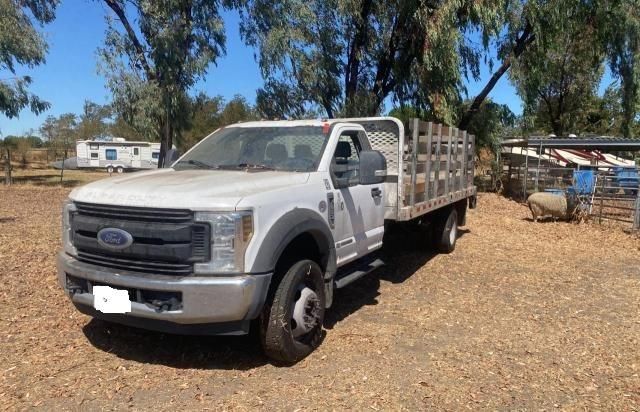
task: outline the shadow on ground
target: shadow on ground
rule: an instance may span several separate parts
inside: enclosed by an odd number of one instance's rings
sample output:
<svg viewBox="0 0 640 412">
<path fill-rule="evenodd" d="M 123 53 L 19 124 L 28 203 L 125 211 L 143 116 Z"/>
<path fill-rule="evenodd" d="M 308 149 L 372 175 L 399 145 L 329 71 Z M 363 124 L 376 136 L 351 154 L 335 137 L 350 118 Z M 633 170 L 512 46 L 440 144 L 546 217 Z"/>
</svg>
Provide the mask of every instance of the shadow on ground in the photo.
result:
<svg viewBox="0 0 640 412">
<path fill-rule="evenodd" d="M 255 333 L 246 336 L 230 337 L 170 335 L 92 319 L 83 329 L 84 334 L 93 346 L 106 352 L 112 353 L 121 358 L 138 362 L 163 365 L 176 368 L 215 369 L 232 369 L 247 370 L 262 366 L 271 362 L 263 353 Z M 381 258 L 387 263 L 384 267 L 364 278 L 336 292 L 332 308 L 325 314 L 325 328 L 330 329 L 364 306 L 377 304 L 381 280 L 396 284 L 401 283 L 409 278 L 420 268 L 429 262 L 437 253 L 430 249 L 424 233 L 401 230 L 392 230 L 385 238 L 385 246 L 380 252 Z M 459 230 L 459 237 L 464 236 L 469 230 Z"/>
<path fill-rule="evenodd" d="M 397 227 L 392 229 L 385 235 L 384 246 L 379 252 L 381 259 L 385 262 L 385 266 L 366 277 L 342 289 L 336 291 L 332 308 L 328 311 L 325 317 L 325 327 L 330 330 L 338 323 L 364 306 L 376 305 L 381 281 L 399 284 L 411 277 L 416 271 L 425 265 L 438 254 L 430 245 L 427 234 L 421 231 L 409 230 Z M 471 231 L 465 229 L 458 229 L 458 239 Z"/>
<path fill-rule="evenodd" d="M 78 185 L 84 183 L 80 180 L 76 179 L 67 179 L 63 177 L 63 181 L 60 182 L 60 174 L 42 174 L 44 175 L 24 176 L 12 176 L 12 184 L 31 184 L 35 186 L 54 187 L 74 187 Z"/>
<path fill-rule="evenodd" d="M 156 364 L 182 369 L 228 369 L 247 370 L 262 366 L 270 362 L 263 354 L 257 339 L 253 335 L 243 336 L 193 336 L 165 334 L 107 322 L 97 319 L 93 319 L 83 327 L 83 332 L 92 345 L 106 352 L 112 353 L 121 358 L 143 363 Z"/>
</svg>

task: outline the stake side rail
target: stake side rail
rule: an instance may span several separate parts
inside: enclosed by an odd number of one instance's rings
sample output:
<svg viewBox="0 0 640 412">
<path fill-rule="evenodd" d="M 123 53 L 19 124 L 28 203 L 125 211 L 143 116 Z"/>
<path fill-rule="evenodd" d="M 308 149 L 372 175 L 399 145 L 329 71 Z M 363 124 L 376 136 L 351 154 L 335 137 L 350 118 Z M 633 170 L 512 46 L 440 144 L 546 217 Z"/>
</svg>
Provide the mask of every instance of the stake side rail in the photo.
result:
<svg viewBox="0 0 640 412">
<path fill-rule="evenodd" d="M 459 129 L 416 119 L 411 119 L 405 135 L 404 178 L 399 183 L 403 188 L 399 201 L 397 216 L 398 220 L 408 220 L 467 198 L 476 195 L 477 190 L 473 183 L 474 167 L 475 137 Z"/>
</svg>

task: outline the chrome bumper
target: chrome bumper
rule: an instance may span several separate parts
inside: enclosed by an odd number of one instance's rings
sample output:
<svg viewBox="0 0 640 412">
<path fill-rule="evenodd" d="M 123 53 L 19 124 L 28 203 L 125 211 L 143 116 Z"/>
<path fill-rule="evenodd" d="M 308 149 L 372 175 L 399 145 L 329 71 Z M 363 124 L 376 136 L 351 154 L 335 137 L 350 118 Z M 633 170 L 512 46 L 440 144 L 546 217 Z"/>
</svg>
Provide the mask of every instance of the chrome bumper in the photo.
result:
<svg viewBox="0 0 640 412">
<path fill-rule="evenodd" d="M 83 263 L 60 251 L 57 261 L 59 283 L 80 311 L 100 318 L 150 329 L 168 331 L 167 325 L 175 324 L 178 333 L 181 325 L 187 326 L 191 325 L 242 322 L 257 318 L 265 301 L 272 274 L 226 276 L 196 277 L 192 276 L 179 278 L 157 275 L 134 274 Z M 180 293 L 182 306 L 177 310 L 167 310 L 161 311 L 146 303 L 132 302 L 130 312 L 123 315 L 104 315 L 93 309 L 94 296 L 89 291 L 73 292 L 68 289 L 67 280 L 68 275 L 81 279 L 113 287 L 140 290 L 174 292 Z M 152 320 L 158 320 L 164 327 L 154 327 Z M 138 322 L 146 318 L 151 322 Z"/>
</svg>

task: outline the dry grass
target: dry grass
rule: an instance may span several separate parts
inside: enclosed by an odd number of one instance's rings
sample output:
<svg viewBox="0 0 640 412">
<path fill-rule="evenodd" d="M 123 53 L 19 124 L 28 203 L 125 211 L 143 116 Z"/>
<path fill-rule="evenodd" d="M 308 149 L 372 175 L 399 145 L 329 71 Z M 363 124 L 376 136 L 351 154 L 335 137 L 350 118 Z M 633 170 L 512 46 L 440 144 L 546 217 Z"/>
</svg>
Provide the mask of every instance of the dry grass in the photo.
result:
<svg viewBox="0 0 640 412">
<path fill-rule="evenodd" d="M 326 338 L 319 350 L 292 368 L 272 366 L 249 338 L 203 338 L 166 335 L 98 322 L 76 312 L 56 284 L 55 253 L 59 244 L 59 210 L 69 189 L 29 186 L 0 189 L 0 302 L 0 406 L 7 409 L 38 407 L 49 410 L 133 408 L 138 409 L 333 409 L 372 410 L 427 409 L 586 409 L 637 410 L 640 403 L 640 240 L 622 232 L 586 224 L 532 223 L 526 207 L 493 195 L 480 196 L 478 210 L 470 211 L 467 228 L 452 255 L 433 255 L 422 250 L 419 241 L 402 234 L 389 237 L 385 252 L 388 265 L 377 273 L 338 293 L 336 306 L 328 313 Z"/>
<path fill-rule="evenodd" d="M 46 187 L 53 187 L 57 186 L 64 187 L 73 187 L 91 182 L 103 178 L 109 177 L 108 172 L 101 170 L 64 170 L 62 181 L 60 180 L 61 171 L 54 169 L 23 169 L 14 167 L 12 173 L 12 180 L 14 185 L 26 185 Z M 4 172 L 0 169 L 0 184 L 4 184 Z"/>
</svg>

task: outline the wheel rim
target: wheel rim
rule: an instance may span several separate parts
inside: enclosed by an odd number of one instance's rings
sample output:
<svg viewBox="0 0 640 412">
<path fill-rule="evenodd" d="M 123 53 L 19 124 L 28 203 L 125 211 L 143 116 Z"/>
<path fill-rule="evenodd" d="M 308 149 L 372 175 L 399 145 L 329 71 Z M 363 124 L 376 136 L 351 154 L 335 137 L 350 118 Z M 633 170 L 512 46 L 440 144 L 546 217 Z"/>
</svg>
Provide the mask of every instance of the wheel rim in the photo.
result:
<svg viewBox="0 0 640 412">
<path fill-rule="evenodd" d="M 457 235 L 457 226 L 454 220 L 453 222 L 452 220 L 451 225 L 449 232 L 449 240 L 451 245 L 453 245 L 455 243 Z"/>
<path fill-rule="evenodd" d="M 293 303 L 293 310 L 291 322 L 291 330 L 294 338 L 300 338 L 313 330 L 318 325 L 320 313 L 320 301 L 315 291 L 305 285 L 301 285 L 296 294 L 296 298 Z"/>
<path fill-rule="evenodd" d="M 118 169 L 117 167 L 117 173 L 121 174 L 122 172 L 123 174 L 123 168 L 119 167 Z"/>
</svg>

